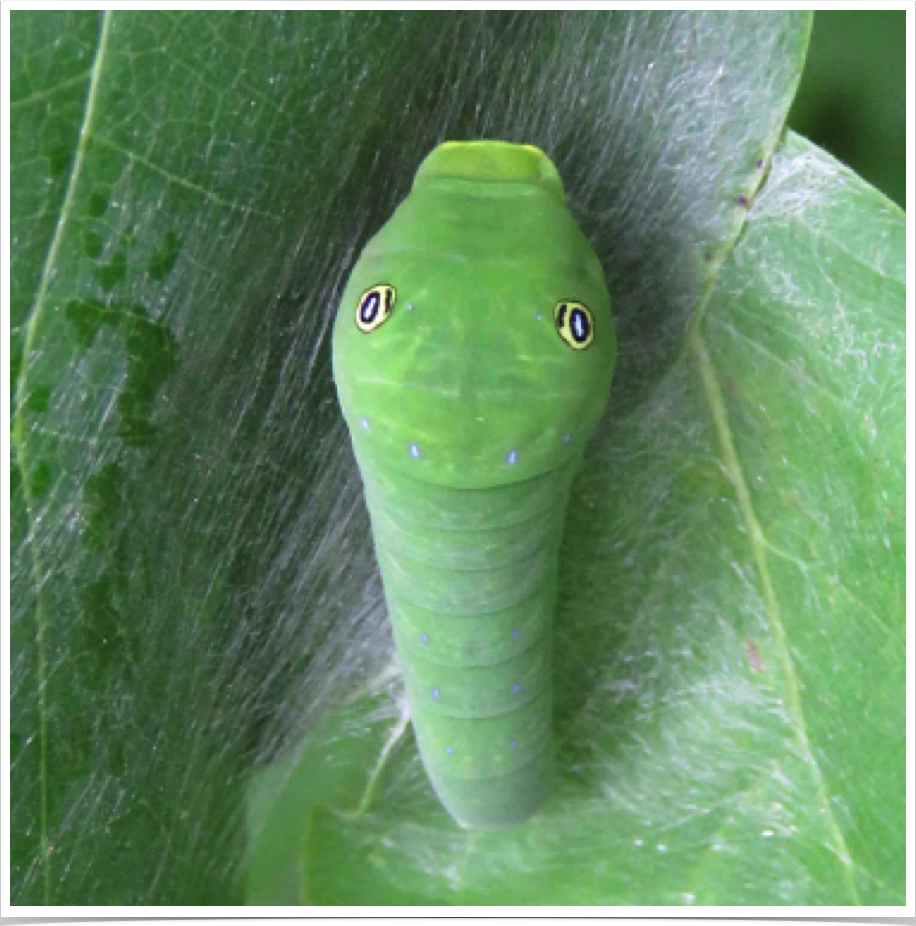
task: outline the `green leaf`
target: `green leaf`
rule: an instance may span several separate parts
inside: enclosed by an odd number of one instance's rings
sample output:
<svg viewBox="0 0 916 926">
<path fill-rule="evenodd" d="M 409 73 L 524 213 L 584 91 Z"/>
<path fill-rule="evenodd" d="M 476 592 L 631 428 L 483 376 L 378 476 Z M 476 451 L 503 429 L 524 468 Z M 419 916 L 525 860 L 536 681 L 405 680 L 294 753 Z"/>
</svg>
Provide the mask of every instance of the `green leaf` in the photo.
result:
<svg viewBox="0 0 916 926">
<path fill-rule="evenodd" d="M 339 794 L 325 794 L 328 779 L 353 781 L 382 752 L 345 711 L 320 731 L 290 773 L 262 779 L 253 793 L 277 795 L 252 868 L 251 898 L 258 902 L 306 902 L 339 904 L 357 882 L 362 904 L 902 904 L 905 888 L 904 350 L 904 222 L 895 207 L 805 141 L 791 135 L 779 148 L 741 238 L 702 304 L 682 358 L 642 406 L 619 418 L 579 479 L 567 528 L 563 600 L 558 617 L 562 783 L 554 800 L 521 831 L 471 834 L 456 831 L 427 791 L 411 741 L 392 764 L 386 795 L 358 821 L 315 809 L 348 807 Z M 280 844 L 295 858 L 266 874 L 257 863 Z M 298 843 L 283 842 L 278 821 L 301 820 Z"/>
<path fill-rule="evenodd" d="M 903 236 L 901 215 L 823 156 L 790 139 L 750 211 L 791 103 L 807 38 L 806 15 L 749 13 L 15 13 L 11 15 L 12 562 L 11 883 L 14 903 L 201 904 L 238 901 L 251 850 L 251 891 L 315 902 L 684 902 L 895 903 L 902 897 L 903 665 Z M 353 257 L 406 191 L 418 163 L 439 139 L 493 136 L 539 144 L 556 158 L 578 215 L 608 270 L 622 359 L 607 424 L 576 487 L 563 556 L 557 719 L 566 770 L 545 815 L 518 833 L 472 836 L 456 831 L 434 800 L 391 692 L 390 642 L 358 481 L 330 378 L 328 326 Z M 305 736 L 305 750 L 253 777 L 252 772 Z M 269 844 L 284 812 L 285 836 Z"/>
</svg>

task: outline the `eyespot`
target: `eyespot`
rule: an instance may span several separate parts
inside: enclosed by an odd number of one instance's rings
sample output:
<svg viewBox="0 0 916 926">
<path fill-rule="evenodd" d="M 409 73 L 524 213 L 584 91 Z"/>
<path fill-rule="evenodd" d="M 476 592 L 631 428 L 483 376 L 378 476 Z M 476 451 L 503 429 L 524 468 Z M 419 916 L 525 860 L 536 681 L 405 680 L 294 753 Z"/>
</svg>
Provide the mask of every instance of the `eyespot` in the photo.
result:
<svg viewBox="0 0 916 926">
<path fill-rule="evenodd" d="M 557 331 L 564 342 L 577 351 L 586 349 L 594 339 L 595 328 L 592 313 L 583 303 L 571 300 L 562 300 L 556 304 L 554 312 Z"/>
<path fill-rule="evenodd" d="M 390 316 L 396 300 L 396 289 L 392 286 L 385 284 L 379 284 L 368 289 L 361 295 L 356 311 L 355 319 L 358 329 L 365 333 L 369 333 L 376 329 Z"/>
</svg>

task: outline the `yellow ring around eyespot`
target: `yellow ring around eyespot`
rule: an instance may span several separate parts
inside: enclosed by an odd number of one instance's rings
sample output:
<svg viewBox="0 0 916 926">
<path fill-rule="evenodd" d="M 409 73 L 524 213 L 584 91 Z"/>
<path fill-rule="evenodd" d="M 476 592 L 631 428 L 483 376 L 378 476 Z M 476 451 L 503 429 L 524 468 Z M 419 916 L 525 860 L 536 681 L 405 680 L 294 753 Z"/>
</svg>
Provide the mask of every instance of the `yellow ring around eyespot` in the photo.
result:
<svg viewBox="0 0 916 926">
<path fill-rule="evenodd" d="M 370 333 L 378 328 L 390 317 L 396 301 L 396 288 L 387 284 L 378 284 L 362 292 L 357 304 L 355 315 L 355 322 L 358 329 L 364 333 Z M 368 298 L 375 293 L 378 297 L 378 309 L 374 318 L 369 322 L 365 322 L 362 317 L 362 310 Z"/>
<path fill-rule="evenodd" d="M 576 300 L 561 300 L 555 304 L 554 315 L 558 334 L 565 343 L 574 350 L 581 351 L 586 349 L 593 343 L 595 335 L 595 324 L 593 315 L 586 305 Z M 588 330 L 585 340 L 577 340 L 571 328 L 571 319 L 573 311 L 578 309 L 584 314 L 588 323 Z"/>
</svg>

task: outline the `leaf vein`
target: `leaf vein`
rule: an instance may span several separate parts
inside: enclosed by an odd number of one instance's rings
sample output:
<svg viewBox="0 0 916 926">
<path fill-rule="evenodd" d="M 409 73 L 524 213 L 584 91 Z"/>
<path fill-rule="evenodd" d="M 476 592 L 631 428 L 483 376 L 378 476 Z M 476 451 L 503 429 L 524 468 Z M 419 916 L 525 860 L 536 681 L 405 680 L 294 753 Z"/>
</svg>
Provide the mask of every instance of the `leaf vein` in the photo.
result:
<svg viewBox="0 0 916 926">
<path fill-rule="evenodd" d="M 767 617 L 775 642 L 786 690 L 786 699 L 789 715 L 803 758 L 812 770 L 817 801 L 825 818 L 834 850 L 843 867 L 843 874 L 852 902 L 858 906 L 860 902 L 854 878 L 854 864 L 844 837 L 830 803 L 825 780 L 810 743 L 801 697 L 801 691 L 776 591 L 772 581 L 767 561 L 768 542 L 759 523 L 732 436 L 722 392 L 707 348 L 700 332 L 695 328 L 690 337 L 690 350 L 707 398 L 718 439 L 723 464 L 733 484 L 744 520 L 756 569 L 761 582 Z"/>
<path fill-rule="evenodd" d="M 25 403 L 20 402 L 14 413 L 12 437 L 26 508 L 27 527 L 26 544 L 30 550 L 32 577 L 36 592 L 35 617 L 36 627 L 39 764 L 40 837 L 44 903 L 50 905 L 51 885 L 47 770 L 48 766 L 48 742 L 46 690 L 48 675 L 45 641 L 46 625 L 41 592 L 41 566 L 38 556 L 36 540 L 37 520 L 34 515 L 35 500 L 32 495 L 28 474 L 28 460 L 25 444 Z M 16 385 L 16 396 L 25 396 L 29 373 L 29 359 L 39 323 L 42 318 L 59 251 L 69 222 L 84 161 L 113 15 L 111 10 L 102 13 L 97 50 L 93 63 L 75 155 L 67 182 L 66 192 L 39 280 L 39 286 L 25 326 L 22 356 L 23 361 Z"/>
<path fill-rule="evenodd" d="M 273 213 L 245 204 L 231 201 L 189 180 L 171 172 L 147 158 L 103 136 L 97 136 L 96 141 L 138 163 L 163 177 L 170 182 L 196 192 L 209 201 L 219 206 L 248 214 L 257 215 L 279 221 L 281 217 Z"/>
</svg>

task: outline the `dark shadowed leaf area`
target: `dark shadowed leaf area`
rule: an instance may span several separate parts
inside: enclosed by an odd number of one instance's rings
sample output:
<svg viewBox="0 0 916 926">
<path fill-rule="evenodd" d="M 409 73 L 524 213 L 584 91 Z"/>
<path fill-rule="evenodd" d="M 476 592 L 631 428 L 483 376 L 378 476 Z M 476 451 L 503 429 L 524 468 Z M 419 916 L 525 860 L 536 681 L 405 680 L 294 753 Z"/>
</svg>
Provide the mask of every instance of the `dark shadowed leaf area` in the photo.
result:
<svg viewBox="0 0 916 926">
<path fill-rule="evenodd" d="M 904 902 L 904 318 L 904 214 L 837 162 L 782 127 L 802 70 L 810 23 L 806 14 L 741 12 L 27 13 L 11 14 L 12 456 L 12 902 L 23 904 L 896 904 Z M 439 140 L 498 137 L 540 145 L 559 165 L 571 205 L 607 271 L 621 354 L 607 413 L 574 486 L 562 551 L 555 663 L 559 782 L 538 816 L 516 831 L 460 831 L 436 802 L 401 710 L 400 688 L 360 483 L 330 375 L 329 327 L 357 253 L 407 191 L 418 163 Z"/>
</svg>

